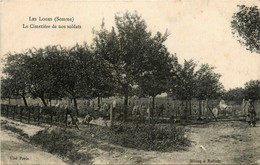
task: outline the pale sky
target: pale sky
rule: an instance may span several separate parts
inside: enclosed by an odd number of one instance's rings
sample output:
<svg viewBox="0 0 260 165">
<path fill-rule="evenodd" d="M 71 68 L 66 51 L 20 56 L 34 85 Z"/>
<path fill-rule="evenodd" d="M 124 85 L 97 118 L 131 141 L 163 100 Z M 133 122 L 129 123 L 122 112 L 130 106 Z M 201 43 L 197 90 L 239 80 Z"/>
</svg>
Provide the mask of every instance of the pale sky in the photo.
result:
<svg viewBox="0 0 260 165">
<path fill-rule="evenodd" d="M 103 18 L 108 29 L 114 26 L 114 13 L 127 11 L 132 12 L 137 11 L 147 23 L 148 29 L 155 33 L 159 31 L 163 33 L 167 28 L 171 35 L 166 42 L 169 52 L 173 54 L 176 53 L 181 63 L 185 59 L 194 59 L 198 64 L 207 63 L 216 67 L 216 72 L 222 75 L 220 80 L 226 89 L 243 86 L 246 81 L 260 79 L 260 54 L 252 53 L 242 46 L 239 43 L 231 34 L 230 21 L 233 14 L 238 10 L 237 5 L 241 4 L 250 5 L 256 5 L 260 7 L 260 0 L 248 0 L 244 1 L 240 0 L 186 0 L 136 1 L 94 1 L 72 0 L 39 0 L 29 1 L 1 0 L 1 54 L 2 58 L 7 52 L 19 52 L 33 47 L 40 48 L 48 45 L 59 44 L 63 46 L 72 46 L 76 43 L 82 44 L 85 40 L 89 45 L 93 39 L 92 28 L 99 29 Z M 81 29 L 39 29 L 23 28 L 23 24 L 44 24 L 51 25 L 55 24 L 64 25 L 68 25 L 72 24 L 81 25 Z M 29 21 L 29 16 L 38 18 L 41 17 L 74 17 L 74 22 L 35 22 Z"/>
</svg>

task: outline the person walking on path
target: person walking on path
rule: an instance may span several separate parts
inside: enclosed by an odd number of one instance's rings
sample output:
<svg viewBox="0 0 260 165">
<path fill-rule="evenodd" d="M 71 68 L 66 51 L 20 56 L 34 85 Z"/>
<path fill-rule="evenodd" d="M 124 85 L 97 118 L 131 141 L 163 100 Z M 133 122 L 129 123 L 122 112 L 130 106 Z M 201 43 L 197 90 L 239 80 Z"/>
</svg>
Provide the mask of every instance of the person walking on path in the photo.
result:
<svg viewBox="0 0 260 165">
<path fill-rule="evenodd" d="M 255 120 L 256 113 L 253 103 L 253 102 L 250 98 L 248 102 L 249 103 L 248 106 L 248 117 L 250 118 L 250 122 L 249 120 L 248 123 L 250 126 L 252 123 L 254 128 L 256 124 L 256 118 Z"/>
</svg>

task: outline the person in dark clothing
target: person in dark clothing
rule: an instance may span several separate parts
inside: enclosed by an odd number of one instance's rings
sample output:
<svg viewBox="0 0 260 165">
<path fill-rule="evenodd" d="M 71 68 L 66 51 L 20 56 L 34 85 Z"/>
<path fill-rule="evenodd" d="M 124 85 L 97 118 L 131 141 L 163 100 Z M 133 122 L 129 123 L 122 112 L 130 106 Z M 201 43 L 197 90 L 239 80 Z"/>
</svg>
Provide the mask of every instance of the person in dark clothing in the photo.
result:
<svg viewBox="0 0 260 165">
<path fill-rule="evenodd" d="M 252 123 L 254 128 L 256 124 L 256 118 L 255 120 L 256 113 L 253 103 L 254 102 L 250 99 L 249 98 L 248 111 L 248 117 L 250 118 L 250 122 L 249 120 L 248 123 L 250 126 Z"/>
</svg>

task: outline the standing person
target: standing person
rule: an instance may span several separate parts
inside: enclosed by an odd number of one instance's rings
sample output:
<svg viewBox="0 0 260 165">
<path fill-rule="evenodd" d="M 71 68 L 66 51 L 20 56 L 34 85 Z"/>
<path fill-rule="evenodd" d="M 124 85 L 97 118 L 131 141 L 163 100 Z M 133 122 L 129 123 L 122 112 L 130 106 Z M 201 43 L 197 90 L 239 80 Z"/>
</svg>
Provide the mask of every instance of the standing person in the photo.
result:
<svg viewBox="0 0 260 165">
<path fill-rule="evenodd" d="M 250 121 L 248 121 L 249 126 L 250 125 L 251 125 L 252 123 L 254 128 L 256 124 L 256 118 L 255 120 L 256 113 L 253 103 L 254 102 L 250 99 L 249 98 L 248 105 L 248 115 L 250 119 Z"/>
<path fill-rule="evenodd" d="M 115 109 L 117 104 L 115 99 L 114 101 L 113 99 L 112 105 L 113 109 Z"/>
<path fill-rule="evenodd" d="M 112 103 L 112 111 L 113 119 L 115 116 L 115 112 L 117 104 L 116 100 L 114 99 Z"/>
</svg>

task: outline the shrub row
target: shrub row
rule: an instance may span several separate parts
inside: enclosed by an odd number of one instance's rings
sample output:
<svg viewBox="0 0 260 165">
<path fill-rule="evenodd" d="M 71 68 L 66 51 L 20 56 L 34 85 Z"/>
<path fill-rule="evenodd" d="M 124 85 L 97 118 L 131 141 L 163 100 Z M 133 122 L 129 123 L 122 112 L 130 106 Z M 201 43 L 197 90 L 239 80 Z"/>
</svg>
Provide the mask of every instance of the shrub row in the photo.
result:
<svg viewBox="0 0 260 165">
<path fill-rule="evenodd" d="M 188 146 L 190 145 L 190 144 L 189 140 L 185 137 L 184 130 L 182 128 L 171 125 L 158 125 L 144 124 L 130 125 L 124 124 L 126 125 L 120 125 L 115 127 L 114 130 L 116 135 L 115 138 L 111 139 L 113 143 L 126 147 L 140 149 L 144 150 L 163 151 L 163 152 L 167 151 L 171 151 L 183 149 Z"/>
</svg>

